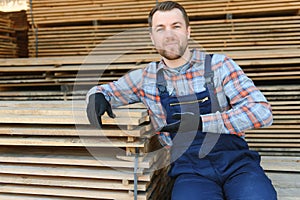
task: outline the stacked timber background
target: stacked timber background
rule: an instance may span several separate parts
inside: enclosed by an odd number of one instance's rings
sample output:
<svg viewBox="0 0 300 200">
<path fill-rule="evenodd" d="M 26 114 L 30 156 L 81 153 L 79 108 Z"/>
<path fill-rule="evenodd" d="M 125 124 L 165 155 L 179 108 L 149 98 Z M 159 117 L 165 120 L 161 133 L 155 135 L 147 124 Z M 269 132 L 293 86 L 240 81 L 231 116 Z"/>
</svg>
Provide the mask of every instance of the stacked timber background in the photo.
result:
<svg viewBox="0 0 300 200">
<path fill-rule="evenodd" d="M 16 37 L 16 33 L 14 27 L 14 23 L 9 17 L 4 14 L 0 12 L 0 58 L 12 58 L 17 57 L 17 52 Z"/>
<path fill-rule="evenodd" d="M 139 104 L 114 110 L 119 118 L 114 120 L 104 119 L 105 126 L 104 131 L 93 130 L 88 124 L 84 111 L 84 97 L 87 90 L 95 84 L 116 80 L 128 71 L 146 66 L 148 62 L 159 59 L 149 39 L 147 27 L 147 14 L 155 4 L 154 0 L 129 1 L 125 0 L 93 0 L 89 1 L 69 0 L 33 0 L 28 2 L 30 9 L 25 12 L 6 14 L 1 25 L 5 33 L 5 40 L 1 40 L 1 46 L 15 45 L 1 54 L 0 65 L 0 96 L 1 100 L 0 117 L 0 169 L 1 176 L 0 199 L 53 199 L 57 200 L 68 199 L 133 199 L 133 191 L 138 191 L 138 199 L 168 199 L 170 183 L 166 176 L 166 168 L 163 161 L 167 157 L 163 151 L 155 151 L 159 146 L 151 128 L 145 108 Z M 273 108 L 274 122 L 270 128 L 247 131 L 246 139 L 252 149 L 259 151 L 262 157 L 262 165 L 274 183 L 280 200 L 299 199 L 300 159 L 300 13 L 300 2 L 296 0 L 212 0 L 193 1 L 179 0 L 186 8 L 191 20 L 192 34 L 191 46 L 201 48 L 211 53 L 224 53 L 233 58 L 266 96 Z M 28 30 L 28 45 L 19 41 Z M 139 152 L 138 165 L 135 165 L 135 155 Z M 137 190 L 133 187 L 135 176 L 138 183 Z M 6 58 L 15 56 L 28 58 Z M 15 32 L 21 35 L 17 38 Z M 26 23 L 21 19 L 27 19 Z"/>
</svg>

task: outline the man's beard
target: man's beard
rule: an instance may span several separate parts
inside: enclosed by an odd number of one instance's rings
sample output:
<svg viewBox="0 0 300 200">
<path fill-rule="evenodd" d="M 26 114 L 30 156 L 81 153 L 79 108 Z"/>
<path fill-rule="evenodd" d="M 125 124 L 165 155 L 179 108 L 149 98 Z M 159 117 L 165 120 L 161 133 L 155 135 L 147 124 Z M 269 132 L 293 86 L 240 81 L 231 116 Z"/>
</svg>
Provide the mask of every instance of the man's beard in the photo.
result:
<svg viewBox="0 0 300 200">
<path fill-rule="evenodd" d="M 162 48 L 157 49 L 158 53 L 162 56 L 169 60 L 175 60 L 181 58 L 184 54 L 187 48 L 187 44 L 181 45 L 179 43 L 177 48 L 173 47 L 167 50 L 165 49 L 160 49 Z"/>
</svg>

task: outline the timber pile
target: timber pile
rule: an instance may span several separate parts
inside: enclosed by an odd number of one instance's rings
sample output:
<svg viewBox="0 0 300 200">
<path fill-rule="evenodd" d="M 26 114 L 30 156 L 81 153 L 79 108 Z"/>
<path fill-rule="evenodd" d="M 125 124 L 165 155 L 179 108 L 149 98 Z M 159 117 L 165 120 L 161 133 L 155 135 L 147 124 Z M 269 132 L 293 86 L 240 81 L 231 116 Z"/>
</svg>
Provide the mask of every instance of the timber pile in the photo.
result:
<svg viewBox="0 0 300 200">
<path fill-rule="evenodd" d="M 2 13 L 0 11 L 0 58 L 13 58 L 17 57 L 17 49 L 16 40 L 15 31 L 13 27 L 14 25 L 12 20 L 8 17 Z"/>
<path fill-rule="evenodd" d="M 39 56 L 43 57 L 48 56 L 68 56 L 87 55 L 91 53 L 99 55 L 124 54 L 156 54 L 149 36 L 147 24 L 141 23 L 136 24 L 129 24 L 76 26 L 42 27 L 38 29 L 38 34 L 30 29 L 29 34 L 29 56 L 34 57 Z M 190 42 L 192 47 L 202 48 L 209 52 L 225 52 L 238 51 L 265 50 L 300 48 L 300 36 L 299 32 L 300 26 L 300 16 L 283 16 L 281 17 L 269 17 L 217 20 L 203 20 L 191 22 L 192 34 L 191 36 L 193 40 Z"/>
<path fill-rule="evenodd" d="M 85 103 L 81 101 L 21 101 L 17 102 L 11 101 L 2 101 L 0 113 L 0 168 L 1 178 L 0 197 L 8 196 L 13 199 L 51 199 L 64 199 L 68 197 L 84 199 L 86 198 L 97 199 L 133 199 L 133 195 L 137 190 L 138 200 L 159 199 L 168 199 L 170 181 L 166 175 L 167 171 L 167 152 L 163 149 L 158 149 L 159 144 L 151 127 L 146 109 L 138 104 L 113 110 L 118 117 L 112 119 L 107 116 L 103 117 L 104 126 L 101 130 L 90 128 L 85 112 Z"/>
<path fill-rule="evenodd" d="M 300 127 L 299 123 L 300 119 L 300 89 L 299 84 L 292 84 L 288 85 L 264 86 L 258 86 L 265 95 L 269 101 L 271 103 L 274 117 L 273 125 L 269 127 L 261 129 L 250 130 L 246 132 L 246 139 L 250 147 L 251 148 L 258 151 L 262 157 L 262 165 L 265 170 L 272 181 L 277 190 L 279 199 L 297 199 L 300 195 L 299 189 L 300 167 Z"/>
<path fill-rule="evenodd" d="M 299 85 L 291 85 L 287 86 L 283 85 L 278 85 L 274 86 L 259 86 L 259 89 L 262 91 L 269 101 L 271 103 L 274 117 L 274 121 L 271 127 L 255 130 L 251 130 L 247 131 L 247 140 L 250 146 L 258 151 L 263 155 L 270 155 L 287 156 L 291 155 L 300 156 L 300 127 L 299 123 L 300 119 L 300 89 Z"/>
<path fill-rule="evenodd" d="M 23 10 L 24 11 L 14 12 L 8 12 L 4 14 L 9 17 L 12 20 L 13 24 L 13 28 L 15 32 L 16 43 L 17 47 L 17 56 L 18 58 L 22 57 L 28 57 L 28 30 L 29 26 L 28 24 L 26 12 Z"/>
<path fill-rule="evenodd" d="M 86 92 L 80 89 L 87 89 L 96 84 L 91 82 L 92 74 L 97 74 L 94 81 L 98 81 L 97 77 L 99 73 L 121 76 L 126 70 L 143 67 L 149 61 L 158 59 L 156 54 L 140 57 L 134 55 L 115 58 L 115 56 L 91 56 L 85 60 L 81 57 L 39 58 L 17 59 L 6 59 L 0 60 L 2 64 L 1 70 L 7 70 L 11 73 L 18 70 L 24 75 L 32 73 L 33 69 L 46 74 L 72 73 L 76 74 L 79 68 L 84 71 L 79 72 L 86 75 L 81 78 L 90 78 L 89 80 L 83 79 L 68 91 L 55 92 L 47 91 L 11 91 L 1 92 L 2 99 L 13 100 L 30 100 L 34 99 L 51 100 L 41 104 L 42 110 L 35 101 L 1 102 L 2 107 L 0 111 L 2 115 L 1 119 L 3 123 L 0 132 L 3 136 L 0 142 L 10 154 L 14 161 L 19 160 L 20 152 L 25 152 L 24 147 L 29 148 L 44 147 L 41 149 L 37 149 L 33 154 L 43 151 L 43 156 L 38 156 L 35 165 L 40 166 L 39 162 L 44 162 L 42 158 L 59 154 L 63 157 L 69 158 L 70 154 L 63 154 L 72 146 L 71 152 L 77 152 L 74 148 L 82 147 L 81 140 L 73 138 L 79 136 L 96 136 L 91 130 L 77 133 L 75 127 L 67 125 L 74 122 L 71 111 L 65 108 L 70 107 L 69 102 L 58 101 L 59 110 L 53 100 L 83 100 Z M 274 124 L 269 128 L 247 131 L 246 139 L 252 149 L 259 151 L 262 156 L 262 164 L 275 185 L 281 199 L 289 199 L 299 195 L 299 187 L 298 183 L 299 173 L 300 144 L 299 131 L 300 110 L 299 105 L 300 100 L 299 91 L 299 49 L 290 50 L 286 55 L 279 50 L 267 51 L 250 51 L 231 54 L 230 56 L 240 64 L 248 75 L 258 83 L 258 87 L 266 96 L 272 105 L 274 116 Z M 106 142 L 87 140 L 88 146 L 100 146 Z M 23 87 L 27 84 L 24 80 L 14 84 L 10 89 Z M 34 88 L 42 88 L 41 82 L 31 82 Z M 83 125 L 83 129 L 88 129 L 86 118 L 84 122 L 77 123 Z M 53 149 L 47 147 L 53 145 L 60 151 L 55 154 Z M 10 146 L 19 146 L 14 152 Z M 63 159 L 55 163 L 64 165 Z M 110 79 L 101 78 L 100 81 L 109 81 Z M 3 89 L 9 84 L 1 84 Z M 274 86 L 267 83 L 278 83 Z M 84 114 L 77 119 L 85 118 Z M 112 65 L 106 66 L 113 60 Z M 117 124 L 124 125 L 124 121 Z M 69 86 L 74 84 L 73 79 Z M 291 84 L 286 84 L 287 79 Z M 63 83 L 57 83 L 62 87 Z M 61 144 L 64 148 L 58 148 Z M 6 156 L 3 160 L 9 160 Z M 122 116 L 121 112 L 116 115 Z M 80 109 L 84 108 L 82 103 Z M 38 191 L 43 191 L 40 187 Z M 80 66 L 82 62 L 86 63 Z"/>
<path fill-rule="evenodd" d="M 37 58 L 1 59 L 0 62 L 0 69 L 2 76 L 0 82 L 2 90 L 7 90 L 7 93 L 3 92 L 2 95 L 7 97 L 8 99 L 11 94 L 15 99 L 18 95 L 21 101 L 21 93 L 25 92 L 27 87 L 31 87 L 27 96 L 30 98 L 35 98 L 33 94 L 41 91 L 40 97 L 47 96 L 43 99 L 51 99 L 58 95 L 64 94 L 66 100 L 73 97 L 84 94 L 80 91 L 78 95 L 73 91 L 85 90 L 98 83 L 104 83 L 115 80 L 121 76 L 127 71 L 140 68 L 146 65 L 146 62 L 150 62 L 151 59 L 158 59 L 157 55 L 146 58 L 139 58 L 135 55 L 118 57 L 114 56 L 101 56 L 79 57 L 66 57 L 44 58 L 35 59 Z M 58 87 L 59 91 L 56 95 L 49 92 L 54 87 Z"/>
<path fill-rule="evenodd" d="M 34 58 L 4 59 L 0 59 L 0 72 L 2 76 L 0 82 L 0 86 L 4 91 L 0 94 L 5 100 L 14 99 L 24 100 L 32 99 L 63 99 L 67 100 L 81 98 L 84 93 L 80 91 L 88 89 L 94 85 L 116 80 L 129 70 L 138 69 L 144 67 L 151 61 L 159 60 L 161 58 L 156 54 L 145 54 L 141 55 L 133 54 L 120 56 L 112 54 L 110 55 L 91 55 L 87 57 L 81 56 L 52 57 Z M 270 81 L 288 80 L 292 81 L 299 80 L 300 76 L 299 70 L 300 56 L 300 49 L 290 47 L 290 49 L 280 50 L 271 50 L 267 51 L 261 50 L 243 51 L 239 52 L 235 51 L 225 53 L 231 57 L 241 66 L 248 76 L 254 80 L 258 85 L 268 85 Z M 49 92 L 52 87 L 53 93 Z"/>
<path fill-rule="evenodd" d="M 156 1 L 149 0 L 135 1 L 117 0 L 113 1 L 103 0 L 90 0 L 86 1 L 72 0 L 47 0 L 43 1 L 33 0 L 29 2 L 31 9 L 27 11 L 28 19 L 33 19 L 29 22 L 36 27 L 51 26 L 54 24 L 59 24 L 98 21 L 108 23 L 124 21 L 126 22 L 137 21 L 145 21 L 150 10 L 154 5 Z M 195 0 L 191 1 L 178 0 L 186 9 L 191 18 L 209 18 L 226 17 L 226 15 L 231 14 L 234 16 L 246 15 L 257 16 L 265 16 L 269 14 L 288 13 L 297 13 L 300 6 L 300 2 L 296 0 L 259 0 L 239 1 L 217 0 L 204 0 L 200 2 Z"/>
</svg>

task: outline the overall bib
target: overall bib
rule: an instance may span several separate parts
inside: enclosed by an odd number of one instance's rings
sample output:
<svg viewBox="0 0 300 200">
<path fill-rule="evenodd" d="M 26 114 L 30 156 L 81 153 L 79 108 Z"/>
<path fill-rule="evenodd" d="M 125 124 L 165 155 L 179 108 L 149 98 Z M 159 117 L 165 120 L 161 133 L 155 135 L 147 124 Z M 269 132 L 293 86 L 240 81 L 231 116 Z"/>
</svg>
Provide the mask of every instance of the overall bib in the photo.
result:
<svg viewBox="0 0 300 200">
<path fill-rule="evenodd" d="M 197 124 L 195 124 L 195 131 L 170 133 L 173 143 L 171 150 L 171 167 L 168 175 L 176 179 L 175 181 L 172 193 L 172 200 L 236 200 L 276 200 L 276 193 L 270 181 L 260 166 L 260 158 L 257 152 L 249 150 L 248 146 L 245 140 L 235 135 L 228 134 L 206 133 L 197 130 Z M 207 85 L 205 91 L 193 95 L 177 96 L 170 96 L 166 88 L 166 79 L 165 81 L 162 69 L 157 74 L 157 85 L 160 95 L 161 103 L 166 113 L 168 124 L 177 121 L 171 118 L 173 113 L 192 112 L 196 115 L 202 115 L 211 113 L 219 109 L 216 97 L 213 93 L 211 86 Z M 205 70 L 206 74 L 211 73 L 210 60 L 206 63 Z"/>
</svg>

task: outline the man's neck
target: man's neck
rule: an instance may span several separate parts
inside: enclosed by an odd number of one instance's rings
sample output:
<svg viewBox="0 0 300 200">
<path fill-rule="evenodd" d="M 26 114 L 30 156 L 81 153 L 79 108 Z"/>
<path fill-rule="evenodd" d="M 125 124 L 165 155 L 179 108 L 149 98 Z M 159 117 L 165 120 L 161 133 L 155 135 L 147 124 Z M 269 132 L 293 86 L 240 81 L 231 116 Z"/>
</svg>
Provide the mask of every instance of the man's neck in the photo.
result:
<svg viewBox="0 0 300 200">
<path fill-rule="evenodd" d="M 170 68 L 176 68 L 181 66 L 185 64 L 189 61 L 191 57 L 191 53 L 189 49 L 190 48 L 187 48 L 183 56 L 175 60 L 169 60 L 165 58 L 163 58 L 164 61 L 166 65 Z"/>
</svg>

